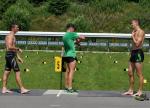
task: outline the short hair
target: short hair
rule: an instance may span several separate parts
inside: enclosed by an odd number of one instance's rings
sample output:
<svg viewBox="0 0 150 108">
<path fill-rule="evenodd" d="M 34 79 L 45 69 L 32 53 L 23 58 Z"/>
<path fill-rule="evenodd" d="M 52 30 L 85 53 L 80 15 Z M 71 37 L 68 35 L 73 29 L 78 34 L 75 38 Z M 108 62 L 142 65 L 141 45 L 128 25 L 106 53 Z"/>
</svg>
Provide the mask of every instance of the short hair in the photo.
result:
<svg viewBox="0 0 150 108">
<path fill-rule="evenodd" d="M 12 23 L 9 28 L 9 30 L 10 30 L 16 26 L 17 25 L 19 24 L 15 23 Z"/>
<path fill-rule="evenodd" d="M 76 26 L 74 24 L 70 23 L 68 25 L 67 23 L 66 29 L 69 29 L 71 27 L 75 29 L 73 30 L 76 30 Z"/>
<path fill-rule="evenodd" d="M 131 21 L 134 21 L 138 23 L 139 26 L 141 24 L 139 19 L 134 19 Z"/>
</svg>

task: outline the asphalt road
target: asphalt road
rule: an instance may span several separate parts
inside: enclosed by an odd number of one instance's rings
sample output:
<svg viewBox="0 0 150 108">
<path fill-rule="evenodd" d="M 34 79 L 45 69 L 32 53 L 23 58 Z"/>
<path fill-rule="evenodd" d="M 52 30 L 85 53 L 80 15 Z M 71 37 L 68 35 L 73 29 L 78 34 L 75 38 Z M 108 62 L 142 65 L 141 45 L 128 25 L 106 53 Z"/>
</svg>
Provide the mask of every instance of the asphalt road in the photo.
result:
<svg viewBox="0 0 150 108">
<path fill-rule="evenodd" d="M 19 95 L 10 95 L 12 96 L 2 95 L 0 97 L 0 108 L 149 108 L 150 106 L 150 101 L 138 101 L 131 97 L 79 97 L 78 94 L 67 94 L 63 93 L 60 95 L 57 94 L 53 92 L 54 93 L 39 96 Z"/>
</svg>

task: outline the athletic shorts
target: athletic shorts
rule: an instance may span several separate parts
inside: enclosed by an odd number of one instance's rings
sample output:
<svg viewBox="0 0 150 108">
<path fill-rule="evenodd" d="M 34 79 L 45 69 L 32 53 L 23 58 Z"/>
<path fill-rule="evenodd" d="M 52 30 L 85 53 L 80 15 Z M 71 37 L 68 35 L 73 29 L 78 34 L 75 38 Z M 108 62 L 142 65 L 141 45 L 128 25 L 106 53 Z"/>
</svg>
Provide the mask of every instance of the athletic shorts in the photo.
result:
<svg viewBox="0 0 150 108">
<path fill-rule="evenodd" d="M 70 63 L 76 60 L 77 62 L 77 60 L 76 56 L 75 58 L 71 57 L 63 57 L 62 60 L 63 62 Z"/>
<path fill-rule="evenodd" d="M 15 72 L 19 72 L 20 70 L 18 64 L 16 60 L 16 52 L 11 51 L 7 51 L 5 57 L 6 62 L 5 67 L 6 72 L 7 71 L 11 71 L 12 68 L 14 71 Z"/>
<path fill-rule="evenodd" d="M 144 54 L 142 50 L 143 49 L 135 49 L 137 50 L 132 50 L 131 53 L 130 62 L 143 62 L 144 60 Z"/>
</svg>

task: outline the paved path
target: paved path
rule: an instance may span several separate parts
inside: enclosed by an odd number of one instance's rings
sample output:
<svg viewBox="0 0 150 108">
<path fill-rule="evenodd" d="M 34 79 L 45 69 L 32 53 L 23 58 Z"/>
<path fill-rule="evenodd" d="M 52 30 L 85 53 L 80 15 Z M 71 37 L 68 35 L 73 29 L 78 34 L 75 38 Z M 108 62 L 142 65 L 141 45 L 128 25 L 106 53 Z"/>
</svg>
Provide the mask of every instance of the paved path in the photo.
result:
<svg viewBox="0 0 150 108">
<path fill-rule="evenodd" d="M 23 96 L 18 94 L 12 95 L 1 95 L 0 98 L 0 108 L 149 108 L 150 106 L 150 101 L 137 101 L 133 98 L 125 97 L 79 97 L 78 94 L 69 94 L 63 91 L 55 90 L 51 90 L 45 91 L 41 90 L 41 92 L 44 94 L 40 95 L 33 95 L 35 96 L 29 95 L 23 95 Z M 36 90 L 33 90 L 34 94 Z M 39 93 L 39 90 L 38 91 Z"/>
</svg>

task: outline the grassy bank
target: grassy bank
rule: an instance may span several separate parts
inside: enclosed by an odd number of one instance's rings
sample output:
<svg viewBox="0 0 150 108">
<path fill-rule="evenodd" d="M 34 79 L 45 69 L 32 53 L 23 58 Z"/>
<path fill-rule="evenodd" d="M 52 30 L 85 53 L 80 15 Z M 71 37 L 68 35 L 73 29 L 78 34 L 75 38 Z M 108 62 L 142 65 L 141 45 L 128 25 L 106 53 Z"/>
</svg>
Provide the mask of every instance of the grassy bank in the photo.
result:
<svg viewBox="0 0 150 108">
<path fill-rule="evenodd" d="M 78 53 L 78 57 L 81 62 L 81 63 L 77 65 L 78 71 L 76 71 L 74 81 L 74 86 L 79 89 L 82 90 L 126 90 L 128 87 L 128 79 L 127 72 L 123 69 L 127 68 L 128 64 L 129 54 L 127 53 L 87 53 L 83 52 L 85 53 Z M 60 73 L 58 73 L 54 72 L 54 56 L 60 55 L 60 53 L 54 52 L 24 52 L 22 56 L 24 60 L 24 64 L 20 64 L 22 78 L 25 85 L 26 86 L 31 89 L 59 89 L 60 83 Z M 144 90 L 149 90 L 150 86 L 149 82 L 150 80 L 149 71 L 150 59 L 150 55 L 146 53 L 145 58 L 145 60 L 143 70 L 144 75 L 148 82 L 148 83 L 144 85 Z M 17 87 L 15 82 L 14 73 L 15 72 L 11 72 L 11 73 L 8 85 L 9 88 L 15 88 Z M 4 52 L 0 52 L 0 78 L 2 75 L 5 62 L 4 59 Z M 24 72 L 25 67 L 26 69 L 27 67 L 30 71 L 28 72 Z M 138 79 L 135 84 L 135 88 L 137 88 L 138 83 Z M 44 60 L 47 64 L 43 64 Z M 114 63 L 114 61 L 116 61 L 119 63 Z"/>
</svg>

